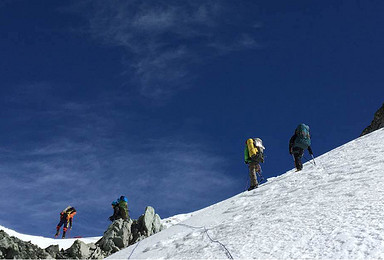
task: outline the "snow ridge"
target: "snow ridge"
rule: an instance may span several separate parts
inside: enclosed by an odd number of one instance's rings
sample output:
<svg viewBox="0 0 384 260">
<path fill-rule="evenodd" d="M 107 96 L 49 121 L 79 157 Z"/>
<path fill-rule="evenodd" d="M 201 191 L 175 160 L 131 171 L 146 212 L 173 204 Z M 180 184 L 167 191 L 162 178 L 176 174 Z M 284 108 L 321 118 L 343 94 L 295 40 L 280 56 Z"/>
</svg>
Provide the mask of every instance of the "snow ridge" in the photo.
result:
<svg viewBox="0 0 384 260">
<path fill-rule="evenodd" d="M 110 256 L 109 259 L 203 259 L 274 258 L 359 259 L 384 258 L 384 155 L 384 128 L 361 137 L 316 158 L 316 165 L 305 163 L 302 172 L 289 171 L 277 177 L 269 178 L 268 182 L 249 192 L 243 192 L 231 198 L 192 213 L 176 215 L 161 222 L 169 228 Z M 0 228 L 10 235 L 25 241 L 30 241 L 42 248 L 57 244 L 64 249 L 70 248 L 75 239 L 58 240 L 21 234 L 1 226 Z M 100 237 L 79 239 L 86 243 L 96 242 Z"/>
<path fill-rule="evenodd" d="M 109 257 L 115 259 L 131 257 L 135 259 L 210 259 L 229 258 L 221 245 L 210 241 L 205 230 L 209 230 L 209 235 L 212 240 L 220 241 L 228 250 L 233 258 L 284 258 L 351 259 L 384 258 L 384 208 L 384 128 L 350 142 L 316 158 L 316 166 L 310 163 L 304 164 L 304 169 L 300 172 L 289 171 L 282 175 L 270 179 L 256 190 L 245 192 L 194 213 L 180 222 L 157 234 L 156 234 Z M 205 227 L 207 228 L 193 229 L 189 227 Z"/>
</svg>

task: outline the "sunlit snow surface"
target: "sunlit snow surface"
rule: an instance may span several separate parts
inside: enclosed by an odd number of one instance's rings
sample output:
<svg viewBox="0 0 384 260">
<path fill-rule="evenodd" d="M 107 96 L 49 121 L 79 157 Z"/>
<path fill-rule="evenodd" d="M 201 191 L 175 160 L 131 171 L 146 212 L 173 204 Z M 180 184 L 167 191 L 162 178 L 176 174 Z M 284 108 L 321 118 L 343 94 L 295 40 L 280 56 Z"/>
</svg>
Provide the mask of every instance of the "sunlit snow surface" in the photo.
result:
<svg viewBox="0 0 384 260">
<path fill-rule="evenodd" d="M 245 192 L 197 212 L 176 217 L 168 223 L 169 228 L 110 256 L 110 258 L 139 259 L 173 259 L 242 258 L 285 258 L 352 259 L 384 258 L 384 128 L 368 135 L 357 139 L 316 158 L 317 167 L 307 162 L 301 172 L 290 171 L 278 177 L 271 178 L 257 189 L 250 192 Z M 211 239 L 222 243 L 212 242 Z"/>
</svg>

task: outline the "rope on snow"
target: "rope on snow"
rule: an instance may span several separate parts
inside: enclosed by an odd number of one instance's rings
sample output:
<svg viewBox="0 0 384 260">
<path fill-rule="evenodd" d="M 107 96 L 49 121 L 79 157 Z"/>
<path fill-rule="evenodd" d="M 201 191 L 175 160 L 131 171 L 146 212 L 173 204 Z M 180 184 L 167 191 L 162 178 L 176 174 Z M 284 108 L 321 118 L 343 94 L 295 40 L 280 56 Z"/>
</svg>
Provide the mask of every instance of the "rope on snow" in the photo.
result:
<svg viewBox="0 0 384 260">
<path fill-rule="evenodd" d="M 209 238 L 211 242 L 218 243 L 225 251 L 225 253 L 229 259 L 234 259 L 231 254 L 230 252 L 224 244 L 217 240 L 213 240 L 208 233 L 208 229 L 204 226 L 200 227 L 197 227 L 185 224 L 177 224 L 175 225 L 183 226 L 194 229 L 204 229 L 204 234 L 205 232 L 208 238 Z"/>
<path fill-rule="evenodd" d="M 133 249 L 128 257 L 128 259 L 130 259 L 135 250 L 138 246 L 142 240 L 141 240 L 137 242 L 135 247 Z"/>
</svg>

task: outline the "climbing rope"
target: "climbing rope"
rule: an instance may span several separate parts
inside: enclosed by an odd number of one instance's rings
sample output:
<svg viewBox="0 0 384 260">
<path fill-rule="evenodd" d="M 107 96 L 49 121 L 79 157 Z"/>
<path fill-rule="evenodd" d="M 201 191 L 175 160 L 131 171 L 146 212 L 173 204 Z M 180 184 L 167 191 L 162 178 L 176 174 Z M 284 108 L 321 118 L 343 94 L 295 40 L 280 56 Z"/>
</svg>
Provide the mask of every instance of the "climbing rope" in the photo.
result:
<svg viewBox="0 0 384 260">
<path fill-rule="evenodd" d="M 140 241 L 136 243 L 136 245 L 131 252 L 128 258 L 129 259 L 130 259 L 132 255 L 142 240 L 140 240 Z"/>
<path fill-rule="evenodd" d="M 199 227 L 197 227 L 185 224 L 177 224 L 175 225 L 184 226 L 193 229 L 204 229 L 204 233 L 206 234 L 210 241 L 214 243 L 218 243 L 225 251 L 225 253 L 229 259 L 234 259 L 231 254 L 230 252 L 224 244 L 217 240 L 213 240 L 210 235 L 209 236 L 208 230 L 205 226 Z M 136 243 L 136 245 L 133 249 L 128 257 L 128 259 L 131 259 L 131 257 L 136 249 L 139 245 L 141 241 L 140 239 L 140 241 Z"/>
<path fill-rule="evenodd" d="M 210 240 L 211 242 L 218 243 L 225 251 L 225 253 L 229 259 L 234 259 L 231 254 L 230 252 L 224 244 L 217 240 L 213 240 L 209 234 L 208 235 L 208 230 L 205 226 L 199 227 L 197 227 L 185 224 L 177 224 L 175 225 L 184 226 L 193 229 L 204 229 L 204 232 Z"/>
</svg>

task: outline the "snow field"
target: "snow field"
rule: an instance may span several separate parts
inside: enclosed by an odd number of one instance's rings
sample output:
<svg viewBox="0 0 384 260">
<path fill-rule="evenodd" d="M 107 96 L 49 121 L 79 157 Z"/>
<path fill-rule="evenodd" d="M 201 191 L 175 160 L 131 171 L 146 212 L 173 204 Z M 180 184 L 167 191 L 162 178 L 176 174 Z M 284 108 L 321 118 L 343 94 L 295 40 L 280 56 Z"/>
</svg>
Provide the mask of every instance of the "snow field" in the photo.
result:
<svg viewBox="0 0 384 260">
<path fill-rule="evenodd" d="M 249 192 L 245 192 L 199 211 L 183 221 L 165 230 L 111 256 L 111 259 L 125 258 L 138 259 L 201 259 L 256 258 L 286 258 L 351 259 L 384 258 L 384 228 L 382 222 L 384 215 L 383 209 L 384 203 L 384 128 L 357 139 L 316 158 L 316 166 L 309 162 L 304 164 L 304 169 L 300 172 L 289 171 L 281 176 L 271 178 L 257 189 Z M 230 251 L 231 257 L 221 245 L 210 240 L 203 227 L 207 227 L 210 238 L 221 242 Z"/>
<path fill-rule="evenodd" d="M 162 221 L 169 228 L 108 257 L 112 259 L 235 259 L 264 258 L 295 259 L 299 258 L 334 259 L 384 259 L 384 253 L 384 136 L 384 129 L 381 129 L 346 144 L 316 158 L 316 166 L 310 162 L 304 163 L 304 169 L 300 172 L 289 171 L 277 177 L 271 178 L 257 189 L 247 192 L 243 192 L 231 198 L 192 213 L 177 215 Z M 0 226 L 0 228 L 10 235 L 25 241 L 30 241 L 42 248 L 57 244 L 60 248 L 68 249 L 76 239 L 55 239 L 25 235 Z M 96 242 L 100 237 L 78 239 L 86 243 Z M 243 174 L 247 174 L 246 168 Z"/>
</svg>

